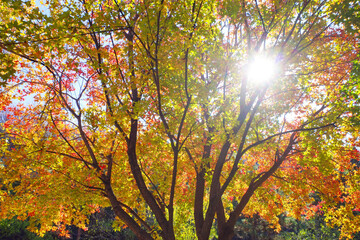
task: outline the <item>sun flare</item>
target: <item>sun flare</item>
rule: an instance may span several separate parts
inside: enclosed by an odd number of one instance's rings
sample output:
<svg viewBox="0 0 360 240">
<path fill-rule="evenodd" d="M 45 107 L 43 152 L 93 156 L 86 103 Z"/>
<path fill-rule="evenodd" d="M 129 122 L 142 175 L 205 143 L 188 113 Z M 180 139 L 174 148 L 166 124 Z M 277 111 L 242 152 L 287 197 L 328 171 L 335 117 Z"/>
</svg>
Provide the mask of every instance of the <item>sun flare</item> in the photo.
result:
<svg viewBox="0 0 360 240">
<path fill-rule="evenodd" d="M 248 75 L 248 80 L 253 83 L 258 84 L 268 83 L 269 81 L 273 79 L 277 71 L 277 65 L 274 59 L 264 56 L 257 56 L 249 63 L 247 75 Z"/>
</svg>

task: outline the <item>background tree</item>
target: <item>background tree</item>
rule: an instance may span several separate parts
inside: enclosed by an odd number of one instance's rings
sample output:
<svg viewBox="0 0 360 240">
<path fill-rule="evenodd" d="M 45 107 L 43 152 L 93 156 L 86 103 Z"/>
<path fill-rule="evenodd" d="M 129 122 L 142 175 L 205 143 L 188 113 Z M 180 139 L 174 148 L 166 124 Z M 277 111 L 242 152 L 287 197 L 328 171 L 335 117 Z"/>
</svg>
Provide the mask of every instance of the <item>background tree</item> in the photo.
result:
<svg viewBox="0 0 360 240">
<path fill-rule="evenodd" d="M 53 0 L 39 5 L 29 1 L 11 0 L 1 2 L 0 48 L 7 58 L 2 69 L 17 69 L 16 73 L 6 72 L 7 86 L 0 92 L 5 100 L 0 106 L 11 113 L 3 126 L 7 134 L 13 137 L 16 148 L 8 151 L 6 142 L 2 142 L 2 150 L 6 155 L 6 166 L 0 169 L 7 190 L 1 194 L 1 218 L 17 215 L 21 218 L 31 217 L 31 228 L 41 234 L 50 229 L 65 230 L 64 226 L 71 223 L 85 228 L 87 215 L 97 206 L 112 206 L 120 224 L 125 224 L 141 239 L 174 239 L 192 235 L 200 239 L 208 239 L 210 235 L 218 235 L 219 239 L 231 239 L 236 221 L 241 214 L 258 214 L 279 230 L 278 215 L 283 212 L 298 218 L 303 214 L 311 215 L 311 191 L 321 192 L 321 208 L 328 213 L 329 223 L 341 226 L 342 236 L 346 237 L 359 230 L 359 217 L 352 212 L 359 203 L 359 171 L 353 171 L 342 179 L 344 171 L 352 168 L 351 159 L 357 157 L 357 124 L 352 121 L 358 101 L 345 91 L 358 88 L 358 81 L 350 79 L 352 62 L 357 56 L 357 34 L 332 21 L 339 12 L 332 1 L 309 0 L 305 1 L 117 1 Z M 342 199 L 345 205 L 338 211 L 332 211 Z M 13 181 L 19 181 L 20 185 L 12 189 Z M 31 104 L 22 103 L 30 97 Z"/>
</svg>

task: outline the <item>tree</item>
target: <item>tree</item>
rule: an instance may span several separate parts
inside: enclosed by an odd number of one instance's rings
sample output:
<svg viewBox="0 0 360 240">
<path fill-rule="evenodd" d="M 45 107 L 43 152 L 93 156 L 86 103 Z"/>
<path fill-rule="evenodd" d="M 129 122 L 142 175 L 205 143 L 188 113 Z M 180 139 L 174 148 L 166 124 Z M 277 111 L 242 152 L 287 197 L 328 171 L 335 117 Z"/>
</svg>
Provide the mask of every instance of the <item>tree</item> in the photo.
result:
<svg viewBox="0 0 360 240">
<path fill-rule="evenodd" d="M 358 158 L 358 126 L 356 108 L 360 103 L 348 89 L 358 90 L 358 78 L 351 76 L 352 63 L 357 57 L 357 32 L 345 30 L 344 24 L 334 22 L 331 17 L 342 13 L 331 1 L 322 0 L 256 1 L 187 1 L 116 1 L 54 0 L 41 3 L 18 0 L 8 0 L 1 3 L 0 47 L 7 58 L 3 69 L 16 69 L 16 73 L 6 72 L 3 78 L 7 83 L 1 93 L 6 101 L 0 106 L 11 113 L 3 125 L 16 147 L 8 151 L 6 143 L 2 143 L 6 166 L 1 168 L 4 183 L 14 194 L 3 191 L 1 197 L 1 217 L 18 216 L 23 219 L 30 216 L 32 229 L 40 233 L 72 223 L 85 228 L 87 214 L 98 206 L 112 206 L 121 226 L 125 224 L 141 239 L 172 239 L 193 236 L 203 240 L 217 235 L 219 239 L 231 239 L 239 214 L 249 215 L 258 214 L 279 230 L 278 215 L 283 212 L 296 217 L 314 212 L 310 192 L 319 192 L 322 198 L 321 207 L 327 215 L 329 223 L 340 226 L 344 238 L 359 230 L 360 217 L 352 213 L 359 204 L 359 171 L 353 171 L 345 176 L 346 185 L 340 178 L 347 169 L 352 169 L 351 158 Z M 345 207 L 339 212 L 333 210 L 342 199 Z M 12 189 L 11 184 L 19 180 L 20 185 Z M 8 102 L 20 99 L 16 105 Z"/>
</svg>

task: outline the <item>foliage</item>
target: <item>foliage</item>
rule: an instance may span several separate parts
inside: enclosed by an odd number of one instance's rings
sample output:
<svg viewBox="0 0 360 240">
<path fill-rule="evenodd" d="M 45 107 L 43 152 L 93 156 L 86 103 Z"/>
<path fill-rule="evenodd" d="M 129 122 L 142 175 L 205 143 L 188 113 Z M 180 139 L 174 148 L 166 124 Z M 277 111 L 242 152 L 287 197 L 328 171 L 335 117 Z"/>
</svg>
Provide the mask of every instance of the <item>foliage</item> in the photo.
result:
<svg viewBox="0 0 360 240">
<path fill-rule="evenodd" d="M 278 233 L 272 228 L 269 225 L 266 220 L 262 219 L 258 214 L 256 214 L 251 217 L 247 217 L 243 216 L 239 218 L 237 223 L 235 227 L 235 233 L 236 239 L 250 239 L 254 240 L 261 239 L 274 239 L 277 235 Z"/>
<path fill-rule="evenodd" d="M 313 218 L 306 218 L 303 216 L 300 220 L 284 215 L 278 216 L 281 227 L 281 231 L 279 233 L 275 232 L 267 222 L 267 221 L 256 215 L 249 217 L 243 216 L 239 218 L 235 228 L 235 239 L 252 240 L 261 240 L 272 239 L 279 240 L 312 239 L 317 239 L 332 240 L 339 239 L 340 235 L 339 229 L 330 227 L 326 224 L 323 214 L 319 212 Z M 353 239 L 358 239 L 355 235 Z"/>
<path fill-rule="evenodd" d="M 89 223 L 86 231 L 81 231 L 80 235 L 80 239 L 89 240 L 97 240 L 118 239 L 123 239 L 136 240 L 135 235 L 128 228 L 122 229 L 119 231 L 114 231 L 113 224 L 115 219 L 115 215 L 113 211 L 109 208 L 99 209 L 99 212 L 96 212 L 89 216 Z"/>
<path fill-rule="evenodd" d="M 330 5 L 333 13 L 341 13 L 339 14 L 331 14 L 332 19 L 337 23 L 340 24 L 344 24 L 347 29 L 347 30 L 356 32 L 360 30 L 360 8 L 357 2 L 358 1 L 350 0 L 346 0 L 342 1 L 333 1 Z"/>
<path fill-rule="evenodd" d="M 80 229 L 73 225 L 65 227 L 69 231 L 69 235 L 70 239 L 76 239 L 89 240 L 94 239 L 98 240 L 105 239 L 125 239 L 127 240 L 136 239 L 133 233 L 128 229 L 121 229 L 121 231 L 115 231 L 112 225 L 115 219 L 115 214 L 111 209 L 107 208 L 105 209 L 101 209 L 89 216 L 89 222 L 86 231 Z M 0 239 L 5 240 L 55 240 L 66 239 L 66 238 L 58 236 L 56 232 L 49 232 L 45 233 L 44 237 L 39 237 L 34 233 L 30 232 L 26 229 L 29 225 L 29 223 L 26 219 L 25 221 L 19 220 L 15 217 L 11 219 L 5 219 L 0 222 Z"/>
<path fill-rule="evenodd" d="M 326 225 L 324 218 L 319 215 L 317 215 L 310 219 L 303 219 L 300 221 L 295 220 L 293 226 L 289 228 L 285 231 L 280 232 L 276 237 L 277 240 L 284 239 L 292 240 L 299 239 L 324 239 L 329 240 L 333 239 L 334 240 L 339 239 L 341 233 L 336 229 L 332 228 Z"/>
<path fill-rule="evenodd" d="M 360 204 L 359 169 L 354 168 L 351 159 L 359 159 L 358 89 L 360 80 L 355 73 L 359 50 L 356 11 L 346 16 L 340 3 L 351 8 L 357 1 L 297 0 L 252 1 L 214 0 L 152 1 L 54 0 L 42 2 L 23 0 L 5 0 L 0 3 L 0 47 L 3 61 L 0 70 L 0 78 L 7 83 L 0 89 L 0 108 L 8 112 L 0 142 L 2 161 L 0 168 L 2 189 L 0 197 L 0 218 L 29 219 L 29 229 L 41 235 L 50 230 L 57 231 L 67 236 L 66 225 L 75 225 L 86 230 L 89 214 L 96 212 L 99 207 L 112 207 L 117 217 L 116 228 L 129 227 L 139 239 L 167 239 L 184 238 L 184 234 L 203 240 L 216 235 L 221 239 L 232 239 L 239 215 L 260 216 L 277 231 L 281 231 L 278 216 L 284 212 L 299 220 L 303 215 L 311 218 L 321 208 L 327 223 L 340 229 L 342 238 L 349 238 L 360 229 L 360 216 L 356 214 Z M 249 70 L 257 58 L 269 59 L 275 64 L 272 74 L 265 72 L 266 66 L 258 66 L 262 79 L 251 78 Z M 318 192 L 321 199 L 314 206 L 311 193 Z"/>
<path fill-rule="evenodd" d="M 37 236 L 35 233 L 30 232 L 25 228 L 30 224 L 26 221 L 20 221 L 15 217 L 11 219 L 7 219 L 0 221 L 0 235 L 2 240 L 53 240 L 57 238 L 54 238 L 49 234 L 42 237 Z"/>
</svg>

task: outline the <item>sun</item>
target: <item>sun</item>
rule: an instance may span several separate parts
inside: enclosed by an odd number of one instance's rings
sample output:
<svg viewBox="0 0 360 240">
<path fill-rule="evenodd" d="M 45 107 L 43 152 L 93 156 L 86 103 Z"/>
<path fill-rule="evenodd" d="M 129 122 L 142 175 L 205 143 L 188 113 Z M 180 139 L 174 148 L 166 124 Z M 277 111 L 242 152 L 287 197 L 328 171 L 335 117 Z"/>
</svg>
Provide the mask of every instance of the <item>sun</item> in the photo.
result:
<svg viewBox="0 0 360 240">
<path fill-rule="evenodd" d="M 275 76 L 277 72 L 278 68 L 274 58 L 273 59 L 267 56 L 263 56 L 259 55 L 253 58 L 250 62 L 247 69 L 247 75 L 249 82 L 250 82 L 257 85 L 269 83 Z"/>
</svg>

